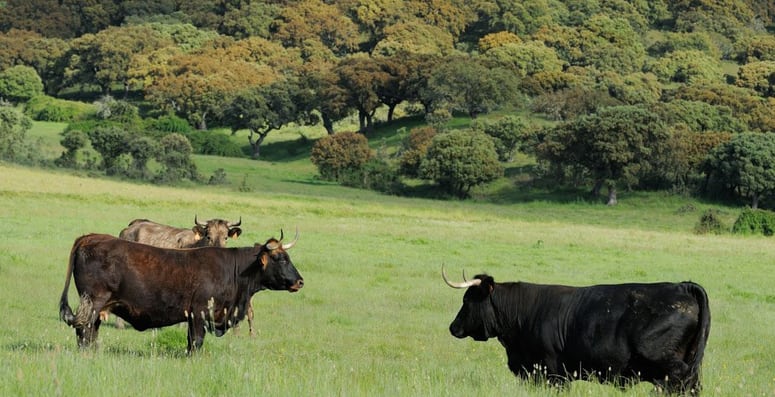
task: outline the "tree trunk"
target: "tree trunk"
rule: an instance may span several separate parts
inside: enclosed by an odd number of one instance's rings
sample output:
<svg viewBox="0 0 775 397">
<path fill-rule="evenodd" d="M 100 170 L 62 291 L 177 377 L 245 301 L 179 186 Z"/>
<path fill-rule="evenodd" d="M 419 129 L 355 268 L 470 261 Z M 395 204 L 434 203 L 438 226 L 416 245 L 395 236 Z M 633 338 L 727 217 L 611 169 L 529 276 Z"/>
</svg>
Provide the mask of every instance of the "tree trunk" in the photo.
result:
<svg viewBox="0 0 775 397">
<path fill-rule="evenodd" d="M 760 195 L 757 193 L 753 193 L 751 207 L 751 209 L 755 209 L 754 210 L 758 209 L 758 204 L 760 199 Z"/>
<path fill-rule="evenodd" d="M 260 159 L 260 146 L 265 138 L 268 134 L 268 131 L 262 133 L 260 132 L 256 132 L 250 129 L 249 140 L 252 150 L 252 159 Z M 258 135 L 258 139 L 254 140 L 254 134 Z"/>
<path fill-rule="evenodd" d="M 332 135 L 336 132 L 334 132 L 333 122 L 327 113 L 321 113 L 321 117 L 322 119 L 323 125 L 328 135 Z"/>
<path fill-rule="evenodd" d="M 601 179 L 597 179 L 599 180 L 596 180 L 590 193 L 592 197 L 592 198 L 596 199 L 600 197 L 600 193 L 604 181 Z"/>
<path fill-rule="evenodd" d="M 388 108 L 387 121 L 388 124 L 392 122 L 395 108 L 396 108 L 397 104 L 390 104 Z"/>
<path fill-rule="evenodd" d="M 366 112 L 361 110 L 359 110 L 359 116 L 358 114 L 359 120 L 359 131 L 361 132 L 365 132 L 366 130 Z"/>
<path fill-rule="evenodd" d="M 614 183 L 609 183 L 608 186 L 608 200 L 607 205 L 610 206 L 616 205 L 618 201 L 617 200 L 617 194 L 616 187 Z"/>
</svg>

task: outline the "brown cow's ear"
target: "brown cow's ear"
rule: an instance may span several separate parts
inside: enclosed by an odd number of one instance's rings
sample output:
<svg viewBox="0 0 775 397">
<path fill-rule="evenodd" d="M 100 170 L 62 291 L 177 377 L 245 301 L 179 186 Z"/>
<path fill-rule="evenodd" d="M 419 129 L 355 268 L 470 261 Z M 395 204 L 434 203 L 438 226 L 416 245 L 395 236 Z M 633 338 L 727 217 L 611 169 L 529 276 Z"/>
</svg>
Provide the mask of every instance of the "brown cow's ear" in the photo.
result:
<svg viewBox="0 0 775 397">
<path fill-rule="evenodd" d="M 198 240 L 199 240 L 203 238 L 206 232 L 204 228 L 200 226 L 194 226 L 192 229 L 195 235 L 195 239 Z"/>
<path fill-rule="evenodd" d="M 240 236 L 242 232 L 240 228 L 236 227 L 230 229 L 228 234 L 229 238 L 236 239 Z"/>
<path fill-rule="evenodd" d="M 270 255 L 266 252 L 264 252 L 260 254 L 260 258 L 259 259 L 262 265 L 262 269 L 266 269 L 267 266 L 269 261 L 268 259 L 268 255 Z"/>
</svg>

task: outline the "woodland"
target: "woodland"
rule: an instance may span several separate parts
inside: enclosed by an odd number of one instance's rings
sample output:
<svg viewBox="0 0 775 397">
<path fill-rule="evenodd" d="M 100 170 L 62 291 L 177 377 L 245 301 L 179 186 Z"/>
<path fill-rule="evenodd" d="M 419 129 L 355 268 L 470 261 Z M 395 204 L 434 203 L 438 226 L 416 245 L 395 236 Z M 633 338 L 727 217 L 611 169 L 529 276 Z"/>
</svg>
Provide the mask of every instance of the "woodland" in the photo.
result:
<svg viewBox="0 0 775 397">
<path fill-rule="evenodd" d="M 151 158 L 169 171 L 161 181 L 195 177 L 190 153 L 261 158 L 262 143 L 270 133 L 291 126 L 317 126 L 326 132 L 310 151 L 322 177 L 343 182 L 377 180 L 376 188 L 396 194 L 395 184 L 406 178 L 432 181 L 453 196 L 466 197 L 471 188 L 503 176 L 505 166 L 521 153 L 535 160 L 534 178 L 565 186 L 588 186 L 595 197 L 607 188 L 607 204 L 616 204 L 617 189 L 665 190 L 765 206 L 775 192 L 775 44 L 775 2 L 760 0 L 476 0 L 210 1 L 10 0 L 0 3 L 0 96 L 3 102 L 0 158 L 20 162 L 34 158 L 34 145 L 21 139 L 33 120 L 69 123 L 61 142 L 67 150 L 57 162 L 60 167 L 97 167 L 110 173 L 146 178 Z M 390 158 L 359 149 L 373 132 L 408 116 L 420 121 Z M 223 143 L 215 128 L 248 132 L 248 154 Z M 338 121 L 356 117 L 355 131 L 337 131 Z M 466 129 L 450 128 L 451 120 L 467 118 Z M 99 154 L 83 154 L 87 145 Z"/>
</svg>

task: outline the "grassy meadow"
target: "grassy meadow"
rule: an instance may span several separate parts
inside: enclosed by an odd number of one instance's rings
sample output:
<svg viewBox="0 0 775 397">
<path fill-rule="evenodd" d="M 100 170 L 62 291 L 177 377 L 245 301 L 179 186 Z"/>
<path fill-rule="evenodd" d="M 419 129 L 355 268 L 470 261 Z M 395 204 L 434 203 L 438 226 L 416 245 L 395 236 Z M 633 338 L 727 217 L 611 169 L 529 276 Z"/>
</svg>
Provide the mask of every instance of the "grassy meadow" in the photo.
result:
<svg viewBox="0 0 775 397">
<path fill-rule="evenodd" d="M 442 263 L 454 279 L 486 271 L 498 280 L 581 285 L 608 283 L 694 280 L 704 286 L 710 298 L 712 326 L 703 369 L 704 394 L 716 396 L 775 396 L 775 276 L 773 238 L 693 235 L 692 229 L 704 208 L 719 208 L 730 223 L 739 210 L 658 193 L 622 193 L 617 207 L 552 196 L 529 197 L 507 187 L 499 200 L 440 201 L 384 196 L 371 192 L 341 187 L 314 179 L 314 169 L 303 156 L 286 161 L 257 161 L 198 156 L 196 161 L 204 176 L 224 167 L 230 180 L 226 186 L 164 187 L 0 164 L 0 309 L 3 319 L 0 335 L 0 396 L 84 396 L 149 394 L 163 396 L 311 395 L 320 396 L 456 396 L 479 395 L 558 396 L 653 396 L 650 384 L 640 384 L 621 391 L 610 386 L 578 381 L 560 392 L 520 382 L 507 369 L 505 351 L 497 341 L 456 340 L 447 329 L 461 304 L 463 292 L 446 287 L 439 274 Z M 242 219 L 243 235 L 231 245 L 245 246 L 300 229 L 300 241 L 289 254 L 306 281 L 300 293 L 263 291 L 254 296 L 256 335 L 249 337 L 246 324 L 222 337 L 206 335 L 203 351 L 190 358 L 185 355 L 186 331 L 182 325 L 144 332 L 116 329 L 111 321 L 101 327 L 98 349 L 79 351 L 73 330 L 58 319 L 58 302 L 64 282 L 67 259 L 74 239 L 88 232 L 116 234 L 132 219 L 141 217 L 179 226 L 192 225 L 194 214 L 200 218 Z M 77 294 L 71 285 L 70 304 L 77 307 Z"/>
</svg>

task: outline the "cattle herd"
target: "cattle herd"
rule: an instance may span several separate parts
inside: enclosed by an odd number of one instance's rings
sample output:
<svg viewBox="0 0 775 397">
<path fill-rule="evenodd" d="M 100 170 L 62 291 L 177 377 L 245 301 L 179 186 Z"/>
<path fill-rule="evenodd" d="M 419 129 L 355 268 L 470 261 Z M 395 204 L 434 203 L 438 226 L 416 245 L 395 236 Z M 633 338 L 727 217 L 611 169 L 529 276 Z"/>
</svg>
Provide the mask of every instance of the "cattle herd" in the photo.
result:
<svg viewBox="0 0 775 397">
<path fill-rule="evenodd" d="M 701 364 L 710 329 L 710 313 L 706 291 L 693 282 L 599 285 L 584 287 L 496 281 L 485 273 L 461 282 L 450 282 L 442 265 L 442 278 L 450 287 L 466 289 L 462 307 L 448 329 L 454 337 L 485 341 L 496 337 L 505 348 L 510 370 L 517 376 L 527 379 L 543 379 L 557 385 L 579 379 L 609 382 L 623 387 L 634 381 L 648 381 L 670 394 L 699 394 Z M 251 296 L 264 289 L 297 292 L 305 283 L 286 252 L 298 242 L 298 229 L 292 242 L 284 243 L 284 235 L 250 247 L 226 248 L 226 241 L 241 235 L 241 219 L 234 223 L 215 218 L 201 224 L 195 216 L 193 229 L 177 228 L 142 219 L 133 220 L 117 237 L 105 234 L 87 234 L 76 239 L 70 253 L 65 283 L 60 302 L 60 319 L 75 329 L 78 347 L 88 347 L 95 343 L 101 324 L 111 312 L 139 331 L 182 323 L 188 326 L 187 352 L 191 353 L 201 348 L 206 332 L 221 336 L 247 316 L 253 334 Z M 75 283 L 80 299 L 78 308 L 74 313 L 67 300 L 71 278 Z"/>
</svg>

